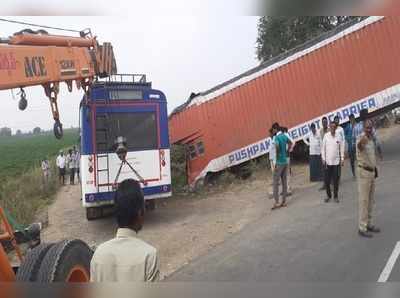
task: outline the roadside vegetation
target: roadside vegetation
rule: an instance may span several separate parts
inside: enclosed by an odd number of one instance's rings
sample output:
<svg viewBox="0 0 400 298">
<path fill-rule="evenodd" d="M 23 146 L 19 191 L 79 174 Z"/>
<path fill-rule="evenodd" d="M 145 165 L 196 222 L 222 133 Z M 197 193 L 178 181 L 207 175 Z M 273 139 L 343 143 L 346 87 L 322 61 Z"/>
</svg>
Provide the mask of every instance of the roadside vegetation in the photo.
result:
<svg viewBox="0 0 400 298">
<path fill-rule="evenodd" d="M 55 159 L 59 150 L 69 148 L 76 144 L 78 140 L 78 130 L 66 130 L 63 139 L 59 140 L 55 139 L 52 133 L 37 135 L 23 135 L 7 137 L 0 137 L 0 204 L 11 217 L 20 225 L 26 225 L 32 222 L 39 209 L 49 204 L 52 200 L 59 187 Z M 41 168 L 41 160 L 45 158 L 49 159 L 51 166 L 51 174 L 48 183 L 44 186 Z"/>
</svg>

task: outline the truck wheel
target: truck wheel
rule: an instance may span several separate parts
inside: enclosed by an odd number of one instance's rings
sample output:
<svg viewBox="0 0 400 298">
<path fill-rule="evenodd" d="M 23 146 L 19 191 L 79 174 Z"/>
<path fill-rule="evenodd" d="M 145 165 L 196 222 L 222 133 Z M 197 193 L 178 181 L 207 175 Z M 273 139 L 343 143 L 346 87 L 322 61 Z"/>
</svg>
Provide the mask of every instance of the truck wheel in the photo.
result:
<svg viewBox="0 0 400 298">
<path fill-rule="evenodd" d="M 86 209 L 86 216 L 88 221 L 93 220 L 102 217 L 103 213 L 103 208 L 101 207 L 89 207 L 87 208 Z"/>
<path fill-rule="evenodd" d="M 42 283 L 61 282 L 88 282 L 90 279 L 90 262 L 93 255 L 93 252 L 86 243 L 80 240 L 64 240 L 52 246 L 45 256 L 41 264 L 38 275 L 37 281 Z"/>
<path fill-rule="evenodd" d="M 37 281 L 37 278 L 40 267 L 44 257 L 49 250 L 54 244 L 41 244 L 29 251 L 22 263 L 17 272 L 16 279 L 19 282 L 33 282 Z"/>
</svg>

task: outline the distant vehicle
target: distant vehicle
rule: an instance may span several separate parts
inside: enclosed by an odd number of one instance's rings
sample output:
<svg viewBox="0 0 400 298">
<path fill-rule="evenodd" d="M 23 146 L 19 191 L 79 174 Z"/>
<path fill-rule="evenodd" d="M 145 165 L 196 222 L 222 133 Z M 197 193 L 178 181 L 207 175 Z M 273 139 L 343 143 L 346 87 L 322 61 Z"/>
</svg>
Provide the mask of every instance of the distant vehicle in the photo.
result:
<svg viewBox="0 0 400 298">
<path fill-rule="evenodd" d="M 153 89 L 151 83 L 146 81 L 146 75 L 118 75 L 104 81 L 95 82 L 91 88 L 90 96 L 83 99 L 80 106 L 81 124 L 81 160 L 82 200 L 88 220 L 102 216 L 104 206 L 113 205 L 115 190 L 119 182 L 129 178 L 135 179 L 141 182 L 146 202 L 154 209 L 155 199 L 171 197 L 171 187 L 170 150 L 168 128 L 167 101 L 163 92 Z M 123 140 L 123 147 L 127 150 L 126 157 L 128 164 L 124 164 L 116 153 L 121 143 L 117 140 Z"/>
</svg>

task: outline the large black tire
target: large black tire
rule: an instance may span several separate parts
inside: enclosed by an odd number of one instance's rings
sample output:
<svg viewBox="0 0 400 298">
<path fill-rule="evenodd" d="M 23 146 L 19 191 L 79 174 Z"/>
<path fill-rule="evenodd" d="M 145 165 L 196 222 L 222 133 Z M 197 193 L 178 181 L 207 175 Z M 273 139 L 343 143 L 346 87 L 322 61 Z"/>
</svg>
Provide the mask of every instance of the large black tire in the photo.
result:
<svg viewBox="0 0 400 298">
<path fill-rule="evenodd" d="M 42 262 L 45 256 L 49 250 L 54 244 L 53 243 L 49 244 L 41 244 L 28 252 L 23 261 L 17 272 L 16 279 L 20 282 L 36 282 L 39 270 Z"/>
<path fill-rule="evenodd" d="M 57 282 L 87 282 L 90 276 L 90 262 L 93 255 L 93 252 L 87 244 L 80 240 L 64 240 L 51 247 L 43 260 L 40 267 L 38 275 L 38 282 L 46 283 Z M 71 273 L 77 268 L 81 268 L 85 273 L 85 277 L 78 273 L 76 276 L 71 277 Z"/>
</svg>

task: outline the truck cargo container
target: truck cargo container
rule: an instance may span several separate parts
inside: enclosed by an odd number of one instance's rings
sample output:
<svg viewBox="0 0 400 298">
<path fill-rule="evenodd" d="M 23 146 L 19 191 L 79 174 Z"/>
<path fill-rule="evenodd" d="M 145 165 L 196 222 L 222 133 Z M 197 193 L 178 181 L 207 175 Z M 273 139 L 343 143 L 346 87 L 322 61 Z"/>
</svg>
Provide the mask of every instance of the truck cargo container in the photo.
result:
<svg viewBox="0 0 400 298">
<path fill-rule="evenodd" d="M 312 41 L 281 55 L 205 92 L 191 95 L 190 99 L 171 113 L 169 120 L 171 143 L 184 144 L 187 149 L 187 172 L 189 184 L 193 184 L 210 172 L 216 172 L 242 163 L 268 153 L 271 141 L 268 135 L 268 130 L 275 121 L 289 128 L 289 133 L 295 141 L 301 141 L 309 132 L 311 123 L 315 123 L 318 129 L 321 127 L 321 117 L 326 116 L 331 122 L 335 115 L 339 116 L 342 123 L 347 122 L 350 114 L 358 115 L 361 109 L 379 113 L 400 105 L 400 38 L 400 17 L 369 17 L 360 22 L 347 24 Z"/>
</svg>

